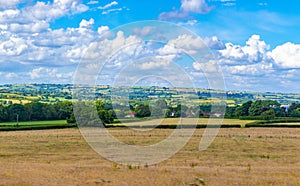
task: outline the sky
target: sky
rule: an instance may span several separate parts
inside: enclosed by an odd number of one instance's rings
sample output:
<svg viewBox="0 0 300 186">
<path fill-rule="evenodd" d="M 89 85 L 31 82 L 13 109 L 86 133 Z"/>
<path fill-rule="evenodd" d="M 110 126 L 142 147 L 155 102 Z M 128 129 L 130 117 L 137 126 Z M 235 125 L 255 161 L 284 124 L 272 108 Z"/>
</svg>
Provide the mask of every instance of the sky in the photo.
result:
<svg viewBox="0 0 300 186">
<path fill-rule="evenodd" d="M 300 81 L 298 77 L 300 73 L 300 13 L 298 9 L 300 1 L 290 0 L 283 1 L 273 0 L 176 0 L 169 1 L 165 0 L 138 1 L 134 0 L 51 0 L 47 1 L 21 0 L 0 0 L 0 84 L 51 83 L 73 83 L 78 68 L 95 42 L 98 42 L 99 55 L 109 55 L 131 42 L 141 43 L 153 31 L 153 27 L 141 24 L 143 28 L 132 28 L 132 31 L 124 32 L 117 30 L 127 24 L 149 20 L 171 23 L 195 33 L 198 37 L 178 34 L 164 44 L 152 46 L 148 43 L 135 46 L 134 50 L 144 55 L 151 53 L 151 62 L 144 63 L 141 68 L 165 69 L 166 64 L 178 63 L 181 68 L 186 70 L 194 83 L 201 88 L 210 88 L 208 82 L 204 83 L 203 76 L 200 72 L 209 71 L 208 66 L 192 60 L 189 55 L 198 50 L 202 50 L 201 46 L 205 44 L 213 55 L 214 59 L 209 61 L 221 69 L 226 90 L 265 92 L 279 92 L 300 93 Z M 104 65 L 101 84 L 112 84 L 121 71 L 131 77 L 133 72 L 125 69 L 132 67 L 127 63 L 138 59 L 123 48 L 121 53 L 110 62 Z M 179 46 L 184 50 L 185 55 L 179 55 Z M 173 30 L 165 31 L 170 34 Z M 123 57 L 126 52 L 127 58 Z"/>
</svg>

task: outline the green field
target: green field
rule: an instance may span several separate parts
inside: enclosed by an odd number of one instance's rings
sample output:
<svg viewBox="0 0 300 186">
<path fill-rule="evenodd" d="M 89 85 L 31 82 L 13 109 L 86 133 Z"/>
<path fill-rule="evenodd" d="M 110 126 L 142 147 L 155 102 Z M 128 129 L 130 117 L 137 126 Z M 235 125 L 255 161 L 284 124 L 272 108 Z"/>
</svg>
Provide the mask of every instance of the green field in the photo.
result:
<svg viewBox="0 0 300 186">
<path fill-rule="evenodd" d="M 56 129 L 65 128 L 76 127 L 76 125 L 74 124 L 69 124 L 65 121 L 67 120 L 53 120 L 49 121 L 34 121 L 18 122 L 20 123 L 14 122 L 4 122 L 0 123 L 0 131 L 7 131 L 24 130 L 31 130 L 50 129 Z"/>
<path fill-rule="evenodd" d="M 31 121 L 19 122 L 19 126 L 24 126 L 41 125 L 63 125 L 67 124 L 66 120 L 51 120 L 49 121 Z M 17 124 L 17 122 L 3 122 L 5 123 L 0 123 L 0 126 L 12 126 Z"/>
</svg>

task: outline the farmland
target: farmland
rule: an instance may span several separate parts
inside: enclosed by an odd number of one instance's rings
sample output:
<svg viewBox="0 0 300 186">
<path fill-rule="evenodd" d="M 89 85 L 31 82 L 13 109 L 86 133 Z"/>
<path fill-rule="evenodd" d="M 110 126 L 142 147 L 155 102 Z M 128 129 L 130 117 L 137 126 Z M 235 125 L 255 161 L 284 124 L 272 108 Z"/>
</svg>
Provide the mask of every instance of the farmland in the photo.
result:
<svg viewBox="0 0 300 186">
<path fill-rule="evenodd" d="M 0 87 L 1 120 L 0 127 L 0 185 L 300 185 L 300 122 L 299 118 L 300 110 L 298 95 L 289 95 L 289 100 L 281 94 L 267 94 L 239 92 L 226 92 L 228 98 L 225 102 L 227 110 L 219 132 L 213 143 L 205 151 L 199 151 L 199 143 L 209 121 L 210 104 L 216 100 L 209 94 L 216 91 L 201 89 L 197 90 L 197 96 L 191 94 L 188 89 L 181 89 L 177 91 L 171 88 L 153 87 L 135 87 L 131 88 L 102 86 L 96 87 L 96 99 L 93 103 L 96 107 L 99 118 L 104 122 L 107 129 L 115 138 L 129 145 L 153 145 L 168 137 L 175 130 L 183 130 L 197 124 L 197 128 L 189 142 L 177 153 L 172 157 L 156 165 L 122 165 L 106 160 L 94 151 L 84 139 L 75 123 L 69 122 L 73 111 L 71 99 L 71 85 L 7 85 Z M 189 100 L 182 105 L 175 103 L 182 98 Z M 76 104 L 83 106 L 90 103 L 75 100 Z M 291 104 L 289 109 L 281 108 L 280 104 Z M 201 110 L 195 113 L 193 105 L 200 106 Z M 214 114 L 210 124 L 219 127 L 218 122 L 214 123 Z M 88 127 L 95 127 L 94 123 L 86 123 Z M 83 112 L 88 118 L 93 113 Z M 174 129 L 178 123 L 183 124 L 178 129 Z M 148 130 L 131 130 L 142 127 Z M 124 98 L 125 92 L 129 92 L 129 96 Z M 264 94 L 268 97 L 271 101 L 265 100 Z"/>
<path fill-rule="evenodd" d="M 300 129 L 264 128 L 233 128 L 231 129 L 221 129 L 213 144 L 205 151 L 198 152 L 199 141 L 204 130 L 197 129 L 188 144 L 170 159 L 156 165 L 146 166 L 140 166 L 120 165 L 106 160 L 93 151 L 84 140 L 77 129 L 30 131 L 1 132 L 0 151 L 0 185 L 121 185 L 247 185 L 300 185 Z M 143 133 L 136 133 L 130 130 L 113 128 L 109 129 L 111 134 L 123 141 L 130 144 L 138 144 L 149 145 L 164 138 L 173 131 L 168 129 L 155 129 L 149 132 L 146 139 Z"/>
</svg>

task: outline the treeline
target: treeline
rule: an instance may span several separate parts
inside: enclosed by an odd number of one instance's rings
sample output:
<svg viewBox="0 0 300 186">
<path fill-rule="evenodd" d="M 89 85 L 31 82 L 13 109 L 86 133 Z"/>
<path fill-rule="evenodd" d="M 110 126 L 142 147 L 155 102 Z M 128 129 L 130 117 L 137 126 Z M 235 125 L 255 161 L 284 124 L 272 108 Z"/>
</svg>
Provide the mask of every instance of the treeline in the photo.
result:
<svg viewBox="0 0 300 186">
<path fill-rule="evenodd" d="M 276 101 L 266 100 L 258 100 L 256 101 L 248 101 L 241 105 L 242 106 L 232 107 L 227 107 L 225 115 L 225 118 L 230 118 L 251 119 L 257 119 L 270 120 L 275 118 L 276 117 L 300 117 L 300 104 L 292 103 L 291 105 L 287 106 L 281 106 L 281 104 Z"/>
<path fill-rule="evenodd" d="M 80 107 L 85 108 L 89 108 L 91 105 L 95 106 L 98 116 L 104 124 L 113 123 L 117 119 L 134 117 L 139 118 L 149 117 L 154 118 L 165 118 L 188 117 L 210 117 L 211 105 L 207 105 L 197 106 L 189 106 L 174 102 L 162 99 L 160 99 L 150 103 L 149 100 L 130 100 L 129 105 L 123 104 L 121 103 L 113 104 L 108 100 L 102 101 L 101 99 L 96 101 L 91 104 L 91 102 L 79 102 L 75 103 Z M 0 122 L 4 122 L 21 121 L 31 121 L 54 120 L 66 120 L 70 123 L 76 123 L 73 111 L 73 105 L 71 101 L 65 101 L 52 104 L 33 102 L 26 104 L 14 104 L 7 106 L 0 105 Z M 256 101 L 248 101 L 240 106 L 234 107 L 227 107 L 224 117 L 226 118 L 255 119 L 270 120 L 279 117 L 300 117 L 300 104 L 293 103 L 287 107 L 284 107 L 276 101 L 264 100 L 258 100 Z M 89 109 L 82 109 L 79 114 L 85 117 L 89 117 L 91 113 Z"/>
<path fill-rule="evenodd" d="M 23 121 L 32 121 L 53 120 L 62 120 L 66 119 L 69 120 L 72 114 L 73 110 L 72 106 L 72 102 L 68 101 L 64 101 L 66 102 L 60 102 L 53 104 L 49 104 L 37 102 L 33 102 L 26 104 L 14 104 L 7 106 L 0 105 L 0 122 L 4 122 Z"/>
</svg>

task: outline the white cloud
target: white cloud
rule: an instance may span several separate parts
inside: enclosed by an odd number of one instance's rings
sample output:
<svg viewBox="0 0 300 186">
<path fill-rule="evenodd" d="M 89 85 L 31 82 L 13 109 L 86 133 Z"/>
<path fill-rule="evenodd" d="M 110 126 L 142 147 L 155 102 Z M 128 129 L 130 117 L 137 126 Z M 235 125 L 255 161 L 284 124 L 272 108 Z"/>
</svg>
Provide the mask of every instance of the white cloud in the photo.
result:
<svg viewBox="0 0 300 186">
<path fill-rule="evenodd" d="M 20 12 L 19 10 L 7 9 L 8 10 L 0 11 L 0 23 L 10 23 L 8 22 L 13 21 L 20 16 Z"/>
<path fill-rule="evenodd" d="M 171 20 L 176 21 L 183 20 L 187 20 L 191 17 L 189 15 L 190 13 L 205 14 L 209 13 L 212 9 L 212 7 L 209 7 L 206 2 L 205 0 L 181 0 L 181 5 L 180 10 L 175 10 L 168 12 L 162 12 L 159 16 L 159 20 Z"/>
<path fill-rule="evenodd" d="M 207 5 L 205 1 L 206 0 L 181 0 L 181 10 L 185 12 L 197 13 L 201 13 L 201 14 L 210 12 L 213 9 Z"/>
<path fill-rule="evenodd" d="M 142 70 L 147 70 L 151 69 L 156 70 L 163 70 L 163 68 L 168 67 L 170 67 L 170 65 L 176 57 L 176 55 L 166 55 L 164 56 L 157 56 L 150 58 L 152 59 L 147 59 L 147 61 L 140 61 L 140 64 L 139 62 L 138 67 Z"/>
<path fill-rule="evenodd" d="M 270 55 L 274 60 L 275 64 L 282 68 L 300 68 L 300 44 L 296 44 L 289 42 L 282 45 L 276 47 L 270 54 Z"/>
<path fill-rule="evenodd" d="M 194 62 L 193 64 L 193 68 L 198 71 L 200 71 L 200 70 L 206 73 L 213 73 L 220 72 L 220 70 L 218 62 L 215 60 L 210 60 L 207 62 Z"/>
<path fill-rule="evenodd" d="M 103 10 L 110 8 L 110 7 L 118 5 L 118 2 L 116 1 L 114 1 L 110 3 L 105 5 L 106 6 L 102 6 L 98 7 L 98 9 Z"/>
<path fill-rule="evenodd" d="M 118 12 L 123 10 L 123 8 L 117 8 L 113 9 L 110 9 L 102 12 L 103 15 L 110 14 L 108 13 L 114 12 Z"/>
<path fill-rule="evenodd" d="M 252 75 L 254 76 L 267 75 L 274 72 L 273 68 L 273 64 L 272 63 L 268 63 L 264 62 L 262 63 L 253 64 L 245 65 L 228 66 L 224 66 L 223 68 L 226 72 L 227 73 L 238 75 Z"/>
<path fill-rule="evenodd" d="M 101 35 L 107 32 L 108 30 L 109 32 L 109 27 L 107 26 L 102 26 L 98 27 L 97 31 L 99 35 Z"/>
<path fill-rule="evenodd" d="M 60 73 L 57 68 L 48 68 L 41 67 L 33 69 L 32 70 L 32 71 L 28 73 L 28 74 L 32 80 L 41 79 L 45 79 L 45 78 L 49 79 L 49 81 L 53 82 L 58 81 L 62 81 L 62 82 L 66 79 L 70 80 L 72 78 L 73 74 L 72 72 L 68 73 Z"/>
<path fill-rule="evenodd" d="M 251 63 L 255 63 L 263 61 L 267 59 L 268 57 L 266 52 L 269 48 L 269 46 L 265 42 L 260 40 L 260 36 L 258 35 L 252 35 L 247 41 L 245 46 L 233 45 L 235 44 L 230 43 L 226 43 L 225 45 L 225 49 L 217 51 L 221 54 L 221 62 L 223 63 L 230 64 Z"/>
<path fill-rule="evenodd" d="M 204 38 L 204 42 L 210 49 L 217 50 L 221 50 L 225 49 L 225 45 L 222 41 L 221 42 L 217 36 L 211 36 L 213 37 L 208 37 Z"/>
<path fill-rule="evenodd" d="M 18 77 L 19 76 L 15 73 L 11 72 L 12 73 L 7 73 L 5 76 L 6 79 L 10 79 Z"/>
<path fill-rule="evenodd" d="M 17 33 L 23 32 L 28 33 L 39 33 L 48 30 L 50 26 L 49 23 L 48 23 L 44 21 L 40 21 L 38 22 L 26 24 L 13 23 L 9 25 L 10 32 L 11 31 Z"/>
<path fill-rule="evenodd" d="M 91 5 L 98 4 L 100 2 L 96 0 L 92 0 L 90 1 L 86 4 Z"/>
<path fill-rule="evenodd" d="M 4 56 L 17 56 L 22 54 L 27 48 L 28 47 L 25 40 L 21 38 L 17 37 L 12 37 L 8 40 L 0 43 L 0 54 Z"/>
<path fill-rule="evenodd" d="M 5 9 L 14 8 L 19 4 L 25 1 L 26 0 L 0 0 L 0 9 Z"/>
<path fill-rule="evenodd" d="M 90 8 L 89 7 L 85 5 L 80 3 L 80 0 L 54 0 L 54 2 L 53 3 L 49 2 L 43 2 L 39 1 L 32 5 L 28 5 L 21 8 L 17 10 L 13 9 L 8 9 L 1 11 L 0 12 L 0 22 L 11 23 L 18 23 L 22 24 L 29 23 L 33 23 L 43 21 L 49 22 L 66 15 L 71 15 L 81 13 L 86 11 Z"/>
<path fill-rule="evenodd" d="M 185 12 L 179 11 L 175 10 L 177 11 L 166 12 L 162 12 L 159 16 L 159 20 L 167 21 L 169 20 L 173 20 L 175 21 L 185 19 L 189 17 L 189 14 Z"/>
<path fill-rule="evenodd" d="M 88 21 L 84 19 L 81 21 L 79 26 L 81 27 L 79 28 L 91 28 L 94 24 L 94 19 L 92 18 Z"/>
<path fill-rule="evenodd" d="M 206 47 L 206 46 L 203 41 L 200 37 L 196 37 L 191 35 L 181 35 L 174 39 L 169 41 L 164 47 L 159 50 L 159 53 L 163 55 L 166 54 L 178 54 L 184 52 L 188 54 L 196 54 L 200 50 Z"/>
<path fill-rule="evenodd" d="M 150 26 L 145 26 L 147 27 L 139 28 L 134 28 L 133 33 L 139 36 L 146 36 L 152 33 L 154 28 Z"/>
</svg>

